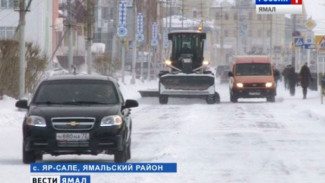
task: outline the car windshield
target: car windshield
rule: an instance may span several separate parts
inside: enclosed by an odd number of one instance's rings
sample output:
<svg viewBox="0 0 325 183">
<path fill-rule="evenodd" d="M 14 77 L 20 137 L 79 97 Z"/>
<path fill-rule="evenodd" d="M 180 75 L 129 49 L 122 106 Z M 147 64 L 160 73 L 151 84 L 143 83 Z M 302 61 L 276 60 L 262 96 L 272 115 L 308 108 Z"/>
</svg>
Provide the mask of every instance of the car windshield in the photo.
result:
<svg viewBox="0 0 325 183">
<path fill-rule="evenodd" d="M 81 104 L 90 105 L 95 104 L 99 105 L 106 104 L 115 104 L 119 101 L 117 95 L 116 89 L 113 83 L 108 81 L 80 80 L 66 80 L 62 81 L 48 81 L 40 85 L 35 97 L 34 98 L 33 103 L 37 105 L 39 104 L 52 105 L 58 104 L 63 105 L 83 105 Z"/>
<path fill-rule="evenodd" d="M 246 64 L 237 64 L 236 67 L 236 75 L 239 76 L 261 76 L 270 75 L 272 74 L 271 69 L 271 65 L 267 63 L 248 63 Z"/>
</svg>

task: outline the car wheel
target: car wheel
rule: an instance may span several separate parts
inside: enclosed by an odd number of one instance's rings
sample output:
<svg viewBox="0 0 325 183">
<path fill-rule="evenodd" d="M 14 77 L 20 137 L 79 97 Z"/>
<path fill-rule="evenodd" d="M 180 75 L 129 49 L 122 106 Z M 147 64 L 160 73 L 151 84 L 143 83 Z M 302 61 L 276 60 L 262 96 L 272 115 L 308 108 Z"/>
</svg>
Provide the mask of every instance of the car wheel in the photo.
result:
<svg viewBox="0 0 325 183">
<path fill-rule="evenodd" d="M 129 139 L 129 142 L 125 143 L 125 144 L 122 151 L 117 151 L 114 155 L 114 162 L 117 163 L 123 163 L 127 162 L 127 160 L 131 158 L 131 150 L 130 152 L 131 139 Z"/>
<path fill-rule="evenodd" d="M 23 146 L 23 163 L 28 164 L 33 163 L 35 162 L 37 157 L 36 156 L 34 152 L 35 151 L 27 151 L 25 147 L 26 146 L 24 141 Z"/>
<path fill-rule="evenodd" d="M 269 96 L 271 97 L 267 97 L 267 102 L 275 102 L 275 96 Z"/>
<path fill-rule="evenodd" d="M 239 100 L 238 99 L 234 94 L 230 93 L 230 101 L 234 103 L 235 103 Z"/>
<path fill-rule="evenodd" d="M 215 94 L 211 95 L 206 96 L 206 100 L 207 104 L 214 104 L 216 102 L 216 98 Z"/>
<path fill-rule="evenodd" d="M 160 95 L 159 98 L 159 103 L 162 104 L 167 104 L 168 102 L 168 96 L 166 95 Z"/>
</svg>

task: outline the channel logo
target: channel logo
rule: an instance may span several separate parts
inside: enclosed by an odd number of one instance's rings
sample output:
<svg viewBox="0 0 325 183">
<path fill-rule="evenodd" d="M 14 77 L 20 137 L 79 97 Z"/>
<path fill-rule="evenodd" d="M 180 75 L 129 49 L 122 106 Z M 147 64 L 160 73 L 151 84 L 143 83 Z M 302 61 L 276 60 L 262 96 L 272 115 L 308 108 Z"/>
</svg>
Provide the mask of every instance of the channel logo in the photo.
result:
<svg viewBox="0 0 325 183">
<path fill-rule="evenodd" d="M 31 176 L 30 181 L 30 183 L 91 183 L 90 181 L 90 177 L 89 175 L 85 176 L 80 176 L 67 175 L 63 176 Z"/>
<path fill-rule="evenodd" d="M 302 7 L 303 1 L 301 0 L 255 0 L 256 9 L 256 13 L 259 14 L 302 14 Z"/>
</svg>

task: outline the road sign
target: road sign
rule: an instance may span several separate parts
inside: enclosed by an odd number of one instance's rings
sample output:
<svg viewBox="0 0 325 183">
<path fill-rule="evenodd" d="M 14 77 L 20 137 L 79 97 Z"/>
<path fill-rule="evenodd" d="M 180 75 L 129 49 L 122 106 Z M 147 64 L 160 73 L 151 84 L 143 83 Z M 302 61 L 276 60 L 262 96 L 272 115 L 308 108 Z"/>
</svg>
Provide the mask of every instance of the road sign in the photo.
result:
<svg viewBox="0 0 325 183">
<path fill-rule="evenodd" d="M 311 30 L 317 25 L 315 21 L 310 18 L 306 21 L 306 24 L 305 24 L 308 29 Z"/>
<path fill-rule="evenodd" d="M 136 35 L 136 39 L 139 43 L 140 42 L 144 41 L 144 35 L 142 34 L 138 34 Z"/>
<path fill-rule="evenodd" d="M 314 35 L 312 31 L 309 31 L 306 33 L 305 40 L 304 44 L 314 44 Z"/>
<path fill-rule="evenodd" d="M 143 32 L 143 17 L 142 13 L 139 13 L 137 17 L 137 32 L 138 34 L 142 34 Z"/>
<path fill-rule="evenodd" d="M 303 47 L 305 49 L 315 49 L 315 44 L 304 44 Z"/>
<path fill-rule="evenodd" d="M 303 46 L 304 42 L 304 39 L 301 37 L 297 37 L 295 38 L 294 39 L 294 43 L 295 47 L 299 47 Z"/>
<path fill-rule="evenodd" d="M 319 50 L 324 51 L 325 49 L 325 35 L 319 35 L 315 36 L 315 46 L 317 50 Z"/>
<path fill-rule="evenodd" d="M 153 39 L 158 39 L 158 31 L 157 33 L 158 29 L 158 25 L 157 22 L 153 22 L 152 27 L 152 39 L 155 40 Z"/>
<path fill-rule="evenodd" d="M 117 35 L 120 37 L 125 37 L 127 34 L 127 29 L 124 27 L 118 27 L 117 31 Z"/>
<path fill-rule="evenodd" d="M 127 7 L 127 2 L 123 1 L 121 1 L 119 5 L 119 21 L 118 25 L 121 27 L 126 27 L 126 23 Z"/>
<path fill-rule="evenodd" d="M 280 53 L 281 51 L 281 46 L 274 46 L 274 53 Z"/>
<path fill-rule="evenodd" d="M 158 44 L 158 40 L 157 39 L 153 39 L 151 42 L 151 46 L 157 46 Z"/>
</svg>

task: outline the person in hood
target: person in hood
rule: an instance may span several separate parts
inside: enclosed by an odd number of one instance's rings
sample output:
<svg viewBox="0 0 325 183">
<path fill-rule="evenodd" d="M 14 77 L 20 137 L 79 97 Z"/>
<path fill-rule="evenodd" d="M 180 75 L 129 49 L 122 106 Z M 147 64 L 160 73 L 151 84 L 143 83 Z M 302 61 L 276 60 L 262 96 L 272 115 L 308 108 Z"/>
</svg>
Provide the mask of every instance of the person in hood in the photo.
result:
<svg viewBox="0 0 325 183">
<path fill-rule="evenodd" d="M 313 81 L 310 71 L 309 67 L 308 66 L 306 62 L 302 67 L 299 74 L 302 88 L 303 90 L 303 99 L 306 99 L 307 93 L 307 88 L 309 85 L 309 81 Z"/>
</svg>

